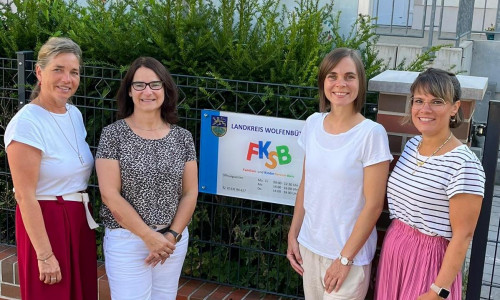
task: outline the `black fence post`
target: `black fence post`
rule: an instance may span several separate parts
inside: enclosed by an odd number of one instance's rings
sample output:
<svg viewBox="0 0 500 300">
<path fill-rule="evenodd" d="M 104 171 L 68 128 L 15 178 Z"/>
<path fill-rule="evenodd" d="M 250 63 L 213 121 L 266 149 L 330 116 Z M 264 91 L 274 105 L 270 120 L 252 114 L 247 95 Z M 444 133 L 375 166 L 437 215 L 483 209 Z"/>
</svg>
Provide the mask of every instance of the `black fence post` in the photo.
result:
<svg viewBox="0 0 500 300">
<path fill-rule="evenodd" d="M 28 85 L 27 78 L 29 74 L 27 70 L 26 65 L 28 60 L 33 60 L 33 51 L 18 51 L 17 54 L 18 77 L 18 81 L 17 85 L 18 89 L 18 109 L 22 108 L 26 103 L 27 96 L 26 89 L 27 83 Z"/>
<path fill-rule="evenodd" d="M 496 101 L 490 100 L 484 147 L 484 152 L 482 162 L 486 177 L 485 188 L 485 193 L 479 218 L 473 240 L 469 268 L 469 272 L 466 299 L 480 299 L 485 259 L 488 237 L 489 226 L 495 182 L 495 173 L 497 164 L 499 148 L 500 126 L 500 101 Z"/>
</svg>

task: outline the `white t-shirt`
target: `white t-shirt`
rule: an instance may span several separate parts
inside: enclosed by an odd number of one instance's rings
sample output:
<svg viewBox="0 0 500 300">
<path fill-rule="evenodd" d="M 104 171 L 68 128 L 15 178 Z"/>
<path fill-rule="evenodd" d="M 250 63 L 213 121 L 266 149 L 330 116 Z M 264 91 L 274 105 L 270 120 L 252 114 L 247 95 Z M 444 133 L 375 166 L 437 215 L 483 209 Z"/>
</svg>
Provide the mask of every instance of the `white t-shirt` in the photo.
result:
<svg viewBox="0 0 500 300">
<path fill-rule="evenodd" d="M 305 214 L 301 229 L 298 238 L 299 243 L 318 255 L 332 259 L 338 258 L 340 253 L 351 234 L 356 221 L 365 203 L 365 198 L 363 192 L 364 167 L 386 161 L 392 160 L 388 143 L 388 137 L 384 128 L 379 124 L 367 119 L 363 121 L 345 133 L 337 134 L 327 133 L 324 129 L 323 123 L 326 113 L 316 113 L 308 118 L 297 143 L 305 150 L 304 206 Z M 372 260 L 376 249 L 377 238 L 375 228 L 354 259 L 354 265 L 368 265 Z"/>
<path fill-rule="evenodd" d="M 407 224 L 416 228 L 422 233 L 433 236 L 439 235 L 449 240 L 453 236 L 449 218 L 449 202 L 454 195 L 462 193 L 484 196 L 485 175 L 481 164 L 476 156 L 466 145 L 462 145 L 442 155 L 430 157 L 419 155 L 419 161 L 425 161 L 424 165 L 417 168 L 416 159 L 416 148 L 422 136 L 416 136 L 407 142 L 404 150 L 389 178 L 387 192 L 388 205 L 391 219 L 396 218 Z"/>
<path fill-rule="evenodd" d="M 85 141 L 86 133 L 81 113 L 75 106 L 67 104 L 67 113 L 61 114 L 50 113 L 39 105 L 27 104 L 10 121 L 5 132 L 4 141 L 6 149 L 12 141 L 20 142 L 41 150 L 42 156 L 39 178 L 36 190 L 37 195 L 56 196 L 86 190 L 94 162 L 89 146 Z M 76 151 L 75 132 L 79 150 L 85 163 L 82 165 Z"/>
</svg>

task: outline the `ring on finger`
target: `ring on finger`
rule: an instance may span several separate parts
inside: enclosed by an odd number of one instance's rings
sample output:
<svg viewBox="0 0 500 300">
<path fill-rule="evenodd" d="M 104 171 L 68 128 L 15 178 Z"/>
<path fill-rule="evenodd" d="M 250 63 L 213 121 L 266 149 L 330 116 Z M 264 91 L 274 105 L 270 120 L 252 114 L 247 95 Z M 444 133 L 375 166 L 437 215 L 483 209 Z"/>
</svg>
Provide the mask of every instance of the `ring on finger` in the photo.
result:
<svg viewBox="0 0 500 300">
<path fill-rule="evenodd" d="M 51 277 L 50 281 L 51 280 L 52 281 L 56 281 L 56 277 Z"/>
</svg>

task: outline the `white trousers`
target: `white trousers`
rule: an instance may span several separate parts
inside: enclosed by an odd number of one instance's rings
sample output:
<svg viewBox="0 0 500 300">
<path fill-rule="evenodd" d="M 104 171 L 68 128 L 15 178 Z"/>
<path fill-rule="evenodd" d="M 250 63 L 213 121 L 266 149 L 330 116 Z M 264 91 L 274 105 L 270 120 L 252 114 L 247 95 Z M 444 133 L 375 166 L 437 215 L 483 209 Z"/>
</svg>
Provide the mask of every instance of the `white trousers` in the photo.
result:
<svg viewBox="0 0 500 300">
<path fill-rule="evenodd" d="M 176 248 L 163 265 L 157 264 L 154 268 L 144 262 L 145 258 L 149 255 L 149 250 L 143 241 L 136 235 L 125 229 L 110 229 L 106 228 L 103 245 L 105 257 L 105 266 L 111 293 L 112 300 L 175 300 L 177 294 L 179 278 L 181 273 L 183 264 L 187 251 L 189 236 L 187 227 L 182 233 L 182 239 L 176 244 Z"/>
</svg>

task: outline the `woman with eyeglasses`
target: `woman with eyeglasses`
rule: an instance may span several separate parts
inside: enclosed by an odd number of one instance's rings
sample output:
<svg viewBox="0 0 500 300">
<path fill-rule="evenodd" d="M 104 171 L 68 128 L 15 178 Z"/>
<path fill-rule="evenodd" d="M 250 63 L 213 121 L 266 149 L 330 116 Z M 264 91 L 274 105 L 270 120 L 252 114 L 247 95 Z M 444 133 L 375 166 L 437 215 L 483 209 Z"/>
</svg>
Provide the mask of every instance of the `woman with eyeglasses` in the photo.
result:
<svg viewBox="0 0 500 300">
<path fill-rule="evenodd" d="M 431 68 L 420 74 L 411 86 L 410 120 L 421 134 L 409 140 L 388 181 L 387 196 L 390 214 L 392 222 L 386 234 L 381 253 L 376 283 L 375 298 L 380 300 L 431 299 L 461 299 L 461 268 L 478 219 L 484 192 L 485 175 L 480 162 L 471 150 L 452 134 L 451 128 L 459 127 L 462 117 L 460 102 L 461 89 L 457 78 L 452 74 L 442 70 Z"/>
<path fill-rule="evenodd" d="M 175 299 L 180 275 L 188 246 L 188 233 L 187 226 L 194 211 L 197 199 L 197 168 L 195 148 L 191 133 L 177 125 L 177 87 L 167 69 L 156 59 L 149 57 L 140 57 L 134 61 L 123 79 L 117 95 L 119 120 L 103 129 L 96 156 L 96 167 L 103 204 L 100 213 L 105 229 L 104 245 L 105 263 L 112 299 Z"/>
</svg>

